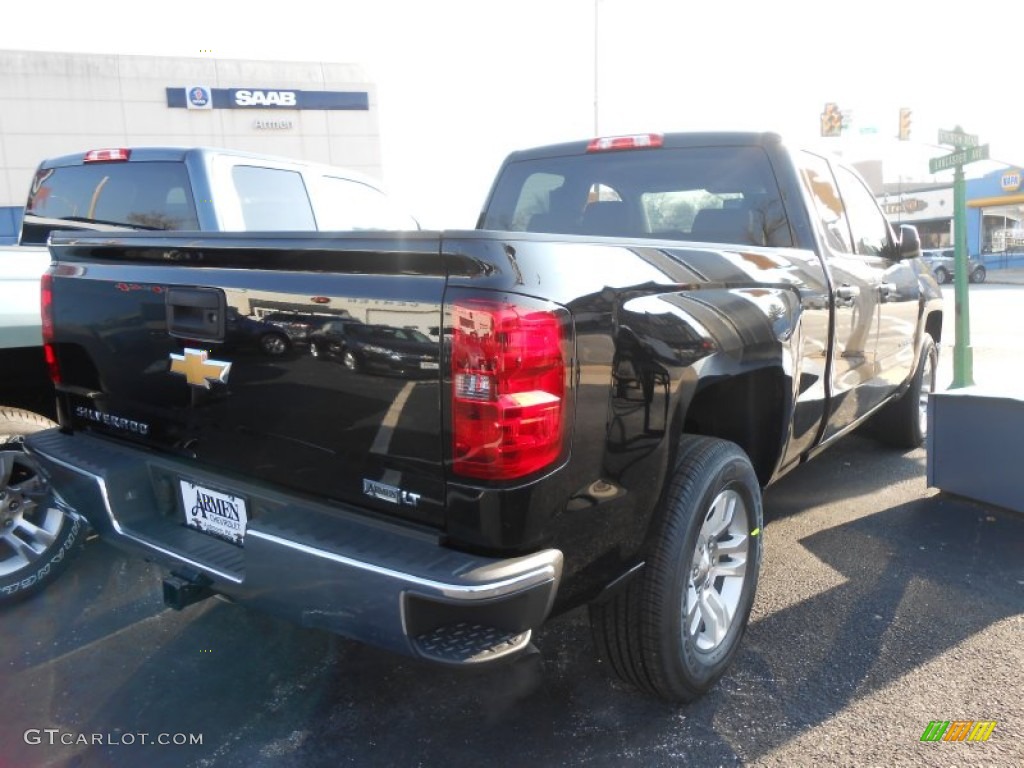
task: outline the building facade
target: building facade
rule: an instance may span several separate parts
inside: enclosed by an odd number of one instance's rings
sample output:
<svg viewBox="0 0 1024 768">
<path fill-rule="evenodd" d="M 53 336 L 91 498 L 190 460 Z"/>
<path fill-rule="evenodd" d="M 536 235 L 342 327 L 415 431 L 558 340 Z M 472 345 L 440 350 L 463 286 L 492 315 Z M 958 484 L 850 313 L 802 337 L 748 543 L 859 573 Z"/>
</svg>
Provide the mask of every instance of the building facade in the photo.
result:
<svg viewBox="0 0 1024 768">
<path fill-rule="evenodd" d="M 982 254 L 987 267 L 1020 266 L 1024 261 L 1024 190 L 1021 185 L 1024 172 L 1021 168 L 1008 167 L 967 182 L 967 230 L 968 252 L 973 255 Z"/>
<path fill-rule="evenodd" d="M 144 146 L 216 146 L 348 167 L 379 179 L 382 175 L 376 89 L 359 66 L 353 64 L 257 61 L 14 51 L 0 51 L 0 206 L 24 206 L 34 170 L 41 159 L 98 148 Z"/>
<path fill-rule="evenodd" d="M 972 257 L 981 259 L 988 268 L 1024 265 L 1024 169 L 1012 167 L 1005 167 L 965 181 L 967 253 Z M 912 224 L 917 226 L 924 249 L 954 247 L 954 225 L 953 186 L 948 184 L 940 186 L 930 185 L 887 190 L 876 198 L 893 225 Z"/>
<path fill-rule="evenodd" d="M 953 196 L 953 189 L 951 185 L 934 186 L 926 187 L 919 186 L 911 190 L 895 189 L 878 196 L 879 203 L 891 223 L 897 227 L 901 224 L 912 224 L 917 228 L 921 239 L 922 247 L 926 249 L 952 247 L 952 221 L 954 213 Z"/>
</svg>

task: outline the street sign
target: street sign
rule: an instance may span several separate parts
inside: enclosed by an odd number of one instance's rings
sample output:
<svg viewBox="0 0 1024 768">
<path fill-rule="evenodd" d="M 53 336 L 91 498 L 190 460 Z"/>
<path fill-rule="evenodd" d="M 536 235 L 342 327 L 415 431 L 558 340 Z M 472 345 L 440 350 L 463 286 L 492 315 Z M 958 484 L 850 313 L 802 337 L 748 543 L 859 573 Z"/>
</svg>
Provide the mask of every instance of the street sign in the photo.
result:
<svg viewBox="0 0 1024 768">
<path fill-rule="evenodd" d="M 989 144 L 979 146 L 975 146 L 967 149 L 963 149 L 945 156 L 929 160 L 929 169 L 931 173 L 947 170 L 973 162 L 988 159 L 989 157 Z"/>
<path fill-rule="evenodd" d="M 977 147 L 979 143 L 979 136 L 965 133 L 957 130 L 949 131 L 939 129 L 938 134 L 938 143 L 954 146 L 958 148 L 966 148 Z"/>
</svg>

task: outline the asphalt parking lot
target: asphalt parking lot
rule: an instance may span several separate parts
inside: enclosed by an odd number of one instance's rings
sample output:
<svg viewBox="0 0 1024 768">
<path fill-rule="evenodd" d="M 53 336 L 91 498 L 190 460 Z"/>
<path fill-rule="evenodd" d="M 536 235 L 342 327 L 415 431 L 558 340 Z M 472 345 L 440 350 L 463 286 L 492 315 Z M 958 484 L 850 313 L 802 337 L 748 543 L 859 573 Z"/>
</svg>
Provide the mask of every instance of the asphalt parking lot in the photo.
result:
<svg viewBox="0 0 1024 768">
<path fill-rule="evenodd" d="M 710 695 L 688 707 L 671 707 L 612 681 L 594 657 L 584 611 L 552 621 L 536 636 L 540 654 L 514 666 L 469 675 L 423 665 L 211 599 L 179 613 L 163 609 L 158 570 L 92 540 L 70 570 L 41 597 L 0 612 L 0 699 L 7 704 L 0 720 L 0 766 L 232 766 L 635 765 L 898 766 L 1024 765 L 1024 517 L 945 495 L 926 487 L 924 451 L 896 452 L 856 434 L 772 486 L 765 496 L 765 560 L 752 622 L 734 666 Z M 1020 376 L 1001 344 L 1000 313 L 1018 303 L 1024 287 L 972 286 L 977 372 L 981 376 Z M 921 735 L 932 720 L 997 721 L 988 742 L 921 743 Z M 948 383 L 950 329 L 939 380 Z M 195 740 L 203 743 L 155 745 L 157 738 Z"/>
</svg>

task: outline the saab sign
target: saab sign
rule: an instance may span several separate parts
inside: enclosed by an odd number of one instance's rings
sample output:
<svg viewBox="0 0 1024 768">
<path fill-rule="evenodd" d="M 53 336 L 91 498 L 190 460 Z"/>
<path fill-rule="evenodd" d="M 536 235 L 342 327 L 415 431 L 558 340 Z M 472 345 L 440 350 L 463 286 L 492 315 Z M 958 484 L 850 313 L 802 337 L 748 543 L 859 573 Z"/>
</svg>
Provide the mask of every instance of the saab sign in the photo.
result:
<svg viewBox="0 0 1024 768">
<path fill-rule="evenodd" d="M 294 108 L 297 106 L 296 91 L 256 90 L 240 89 L 234 91 L 234 102 L 236 107 L 251 107 L 255 106 L 266 107 L 290 107 Z"/>
<path fill-rule="evenodd" d="M 171 108 L 206 109 L 252 109 L 329 110 L 369 110 L 368 93 L 363 91 L 307 91 L 292 89 L 254 88 L 208 88 L 204 86 L 166 87 L 167 106 Z"/>
</svg>

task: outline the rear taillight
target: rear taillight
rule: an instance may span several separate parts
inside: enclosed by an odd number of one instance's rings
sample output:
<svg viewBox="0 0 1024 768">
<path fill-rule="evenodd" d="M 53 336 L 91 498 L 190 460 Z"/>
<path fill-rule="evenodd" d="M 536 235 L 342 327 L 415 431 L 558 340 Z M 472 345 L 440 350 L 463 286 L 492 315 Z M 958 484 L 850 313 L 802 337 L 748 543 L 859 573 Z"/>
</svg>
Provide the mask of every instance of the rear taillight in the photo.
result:
<svg viewBox="0 0 1024 768">
<path fill-rule="evenodd" d="M 566 425 L 566 389 L 567 367 L 565 336 L 567 313 L 563 310 L 540 310 L 506 302 L 463 299 L 452 306 L 453 332 L 451 349 L 452 393 L 453 473 L 459 476 L 490 480 L 504 480 L 522 477 L 547 467 L 562 455 Z"/>
<path fill-rule="evenodd" d="M 97 149 L 86 152 L 84 157 L 83 162 L 87 163 L 94 162 L 105 162 L 128 161 L 132 150 L 125 148 L 109 148 L 107 149 Z"/>
<path fill-rule="evenodd" d="M 41 310 L 42 332 L 44 347 L 44 355 L 50 377 L 55 385 L 61 383 L 61 375 L 59 365 L 56 357 L 54 343 L 54 330 L 52 296 L 52 284 L 53 276 L 49 273 L 43 273 L 41 280 Z"/>
</svg>

